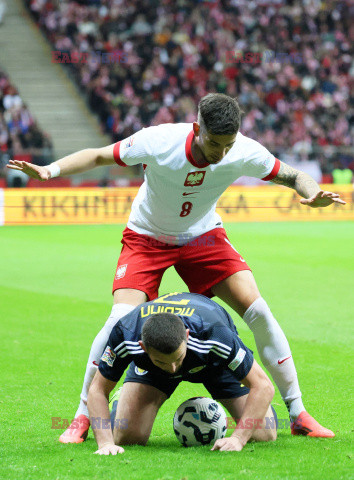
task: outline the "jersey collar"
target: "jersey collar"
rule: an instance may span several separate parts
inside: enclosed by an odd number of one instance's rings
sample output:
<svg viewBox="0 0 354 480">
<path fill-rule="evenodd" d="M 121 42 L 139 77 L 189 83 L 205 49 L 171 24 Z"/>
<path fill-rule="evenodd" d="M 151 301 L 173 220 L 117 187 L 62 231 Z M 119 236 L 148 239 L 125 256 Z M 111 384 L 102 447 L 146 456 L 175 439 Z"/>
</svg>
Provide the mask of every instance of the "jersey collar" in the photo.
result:
<svg viewBox="0 0 354 480">
<path fill-rule="evenodd" d="M 188 160 L 194 167 L 199 168 L 204 168 L 210 165 L 208 162 L 204 162 L 200 164 L 197 164 L 192 154 L 191 147 L 194 136 L 194 131 L 192 130 L 188 135 L 186 140 L 185 147 L 185 153 Z"/>
</svg>

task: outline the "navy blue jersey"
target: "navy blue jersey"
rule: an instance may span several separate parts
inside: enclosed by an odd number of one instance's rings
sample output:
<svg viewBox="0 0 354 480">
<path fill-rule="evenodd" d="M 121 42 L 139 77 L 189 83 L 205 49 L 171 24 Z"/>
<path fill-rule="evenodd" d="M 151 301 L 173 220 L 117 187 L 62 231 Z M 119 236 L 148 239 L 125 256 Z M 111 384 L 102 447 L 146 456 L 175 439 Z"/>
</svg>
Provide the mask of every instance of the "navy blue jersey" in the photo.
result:
<svg viewBox="0 0 354 480">
<path fill-rule="evenodd" d="M 167 377 L 184 379 L 192 373 L 210 368 L 213 373 L 218 369 L 228 369 L 238 381 L 246 377 L 253 364 L 253 352 L 245 346 L 239 336 L 231 318 L 225 309 L 210 299 L 200 294 L 184 293 L 172 293 L 143 304 L 137 307 L 116 323 L 112 330 L 99 364 L 99 370 L 104 377 L 113 381 L 118 381 L 129 364 L 134 361 L 137 367 L 145 371 L 154 372 Z M 163 312 L 176 314 L 180 317 L 190 332 L 187 344 L 187 351 L 181 367 L 175 374 L 169 374 L 152 363 L 147 353 L 143 351 L 139 344 L 142 328 L 146 320 L 153 314 Z"/>
</svg>

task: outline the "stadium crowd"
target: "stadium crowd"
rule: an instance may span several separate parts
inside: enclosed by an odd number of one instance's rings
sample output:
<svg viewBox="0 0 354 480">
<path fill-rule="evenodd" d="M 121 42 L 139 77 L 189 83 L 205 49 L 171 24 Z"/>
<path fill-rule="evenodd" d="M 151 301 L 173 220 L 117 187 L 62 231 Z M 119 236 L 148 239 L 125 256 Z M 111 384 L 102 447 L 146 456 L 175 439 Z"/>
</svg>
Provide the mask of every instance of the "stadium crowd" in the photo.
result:
<svg viewBox="0 0 354 480">
<path fill-rule="evenodd" d="M 48 134 L 41 129 L 20 96 L 17 90 L 6 73 L 0 68 L 0 171 L 5 177 L 5 172 L 4 167 L 9 158 L 14 158 L 29 161 L 34 161 L 38 164 L 47 164 L 51 157 L 52 147 L 52 143 Z"/>
<path fill-rule="evenodd" d="M 208 92 L 214 91 L 236 96 L 245 112 L 241 132 L 256 139 L 284 160 L 317 160 L 324 173 L 332 172 L 335 160 L 345 167 L 354 168 L 353 156 L 349 153 L 351 145 L 353 112 L 350 108 L 350 88 L 354 72 L 353 52 L 354 26 L 350 20 L 353 8 L 348 1 L 294 0 L 226 0 L 220 1 L 172 0 L 87 0 L 66 1 L 47 0 L 24 0 L 37 22 L 53 46 L 53 60 L 69 65 L 81 89 L 86 92 L 91 109 L 98 114 L 104 131 L 111 134 L 113 141 L 118 141 L 144 126 L 170 122 L 192 122 L 195 118 L 197 101 Z"/>
</svg>

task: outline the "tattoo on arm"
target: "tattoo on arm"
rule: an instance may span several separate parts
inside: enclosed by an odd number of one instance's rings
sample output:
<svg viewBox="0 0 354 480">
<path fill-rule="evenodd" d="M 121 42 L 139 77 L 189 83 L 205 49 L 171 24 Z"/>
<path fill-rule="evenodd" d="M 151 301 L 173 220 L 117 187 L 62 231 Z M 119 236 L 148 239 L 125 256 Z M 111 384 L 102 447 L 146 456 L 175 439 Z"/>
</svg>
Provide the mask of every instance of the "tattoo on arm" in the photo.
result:
<svg viewBox="0 0 354 480">
<path fill-rule="evenodd" d="M 295 189 L 298 194 L 305 198 L 308 198 L 320 191 L 320 188 L 316 181 L 309 175 L 305 173 L 295 169 L 284 163 L 280 161 L 280 167 L 279 171 L 277 175 L 272 181 L 274 183 L 285 186 Z"/>
<path fill-rule="evenodd" d="M 280 167 L 279 171 L 277 175 L 272 181 L 274 183 L 289 187 L 290 188 L 295 188 L 296 179 L 299 172 L 299 171 L 282 162 L 280 162 Z"/>
</svg>

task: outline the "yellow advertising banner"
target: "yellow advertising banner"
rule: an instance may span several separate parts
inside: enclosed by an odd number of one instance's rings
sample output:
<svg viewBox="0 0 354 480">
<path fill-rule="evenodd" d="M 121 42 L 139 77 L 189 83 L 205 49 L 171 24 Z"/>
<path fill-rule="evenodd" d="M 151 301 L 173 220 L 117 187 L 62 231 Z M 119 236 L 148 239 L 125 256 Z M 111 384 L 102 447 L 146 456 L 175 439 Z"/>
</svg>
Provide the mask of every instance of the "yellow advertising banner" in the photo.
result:
<svg viewBox="0 0 354 480">
<path fill-rule="evenodd" d="M 52 188 L 24 189 L 5 189 L 4 194 L 4 209 L 5 225 L 23 224 L 82 224 L 125 223 L 129 216 L 132 202 L 138 190 L 135 186 L 131 188 L 68 188 L 56 189 Z"/>
<path fill-rule="evenodd" d="M 245 221 L 305 221 L 328 220 L 354 220 L 354 197 L 352 185 L 321 185 L 321 189 L 331 191 L 340 194 L 341 198 L 348 203 L 345 205 L 333 204 L 325 208 L 313 208 L 300 204 L 301 197 L 293 190 L 285 187 L 267 186 L 248 187 L 236 186 L 230 187 L 224 192 L 217 205 L 217 210 L 224 222 Z"/>
<path fill-rule="evenodd" d="M 55 189 L 51 188 L 29 189 L 8 189 L 0 190 L 0 224 L 11 225 L 81 224 L 126 223 L 129 215 L 132 202 L 139 188 L 130 188 L 79 188 Z M 300 197 L 292 190 L 284 187 L 270 186 L 265 185 L 260 187 L 232 186 L 227 189 L 218 202 L 217 211 L 225 222 L 264 221 L 281 221 L 354 220 L 354 200 L 353 187 L 349 185 L 323 185 L 322 188 L 339 193 L 348 204 L 344 205 L 334 204 L 328 207 L 315 209 L 299 204 Z"/>
</svg>

